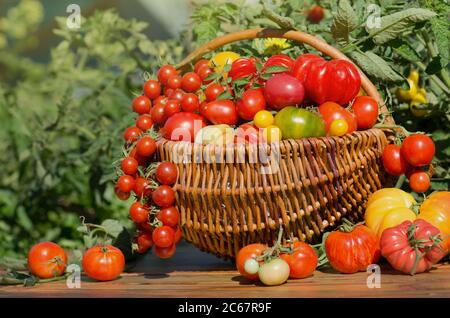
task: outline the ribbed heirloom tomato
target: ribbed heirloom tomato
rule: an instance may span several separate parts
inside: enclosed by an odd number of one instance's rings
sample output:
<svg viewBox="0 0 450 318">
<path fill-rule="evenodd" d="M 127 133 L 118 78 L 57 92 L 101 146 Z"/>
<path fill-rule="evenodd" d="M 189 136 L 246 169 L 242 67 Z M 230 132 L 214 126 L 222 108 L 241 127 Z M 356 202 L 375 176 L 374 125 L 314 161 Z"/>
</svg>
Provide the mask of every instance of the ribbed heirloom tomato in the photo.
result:
<svg viewBox="0 0 450 318">
<path fill-rule="evenodd" d="M 450 191 L 442 191 L 440 192 L 434 192 L 424 201 L 420 207 L 420 213 L 418 217 L 419 219 L 423 219 L 438 228 L 441 232 L 443 240 L 443 247 L 450 251 Z"/>
<path fill-rule="evenodd" d="M 66 268 L 67 264 L 67 257 L 65 251 L 58 245 L 52 242 L 43 242 L 35 245 L 31 248 L 28 254 L 28 267 L 31 273 L 36 276 L 42 279 L 45 279 L 59 276 L 63 274 Z"/>
<path fill-rule="evenodd" d="M 82 267 L 87 276 L 98 281 L 108 281 L 116 279 L 123 271 L 125 266 L 125 258 L 121 250 L 111 245 L 98 245 L 100 246 L 95 246 L 87 250 L 82 259 Z"/>
</svg>

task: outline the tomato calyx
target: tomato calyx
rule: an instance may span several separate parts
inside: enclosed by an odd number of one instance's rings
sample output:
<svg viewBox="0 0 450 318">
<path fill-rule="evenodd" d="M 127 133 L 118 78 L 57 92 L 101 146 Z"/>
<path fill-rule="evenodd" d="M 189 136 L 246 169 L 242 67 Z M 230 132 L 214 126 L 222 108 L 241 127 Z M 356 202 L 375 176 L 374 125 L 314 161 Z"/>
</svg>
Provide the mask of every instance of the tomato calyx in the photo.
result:
<svg viewBox="0 0 450 318">
<path fill-rule="evenodd" d="M 361 222 L 354 224 L 352 222 L 345 218 L 342 219 L 342 223 L 338 228 L 338 230 L 342 232 L 349 233 L 353 231 L 355 227 L 364 223 L 365 222 Z"/>
</svg>

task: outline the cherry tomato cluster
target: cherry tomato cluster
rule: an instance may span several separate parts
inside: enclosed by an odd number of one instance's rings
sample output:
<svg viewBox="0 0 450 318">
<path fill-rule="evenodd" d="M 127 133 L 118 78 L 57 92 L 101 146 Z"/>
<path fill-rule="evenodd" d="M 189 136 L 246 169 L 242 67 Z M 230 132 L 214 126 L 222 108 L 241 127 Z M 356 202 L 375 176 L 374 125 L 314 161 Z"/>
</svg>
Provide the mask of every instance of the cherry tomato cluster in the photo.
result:
<svg viewBox="0 0 450 318">
<path fill-rule="evenodd" d="M 394 176 L 400 176 L 405 174 L 409 181 L 410 188 L 417 193 L 424 193 L 430 188 L 430 178 L 426 168 L 430 165 L 435 153 L 435 146 L 433 140 L 424 134 L 417 134 L 411 134 L 404 139 L 401 145 L 393 144 L 386 146 L 383 152 L 382 157 L 383 164 L 386 172 Z"/>
</svg>

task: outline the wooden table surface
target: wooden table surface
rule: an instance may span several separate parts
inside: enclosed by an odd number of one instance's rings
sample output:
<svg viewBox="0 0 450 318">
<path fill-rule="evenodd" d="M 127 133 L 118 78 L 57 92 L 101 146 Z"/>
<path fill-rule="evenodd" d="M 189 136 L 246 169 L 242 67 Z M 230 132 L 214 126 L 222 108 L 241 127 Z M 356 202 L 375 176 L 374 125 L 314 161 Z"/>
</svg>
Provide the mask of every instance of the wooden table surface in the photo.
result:
<svg viewBox="0 0 450 318">
<path fill-rule="evenodd" d="M 437 269 L 430 272 L 412 276 L 400 274 L 393 271 L 387 266 L 381 266 L 381 288 L 368 288 L 366 283 L 369 274 L 365 272 L 348 275 L 316 271 L 313 277 L 299 280 L 290 280 L 284 285 L 272 287 L 267 287 L 247 281 L 239 276 L 232 262 L 223 261 L 211 255 L 204 253 L 185 243 L 181 243 L 175 256 L 168 260 L 161 260 L 150 254 L 137 263 L 130 273 L 123 274 L 121 278 L 111 282 L 94 282 L 83 276 L 80 289 L 69 289 L 64 281 L 43 284 L 32 287 L 12 286 L 0 287 L 0 297 L 225 297 L 233 298 L 238 297 L 259 297 L 263 298 L 286 297 L 329 297 L 333 298 L 356 297 L 450 297 L 450 264 L 439 264 Z"/>
</svg>

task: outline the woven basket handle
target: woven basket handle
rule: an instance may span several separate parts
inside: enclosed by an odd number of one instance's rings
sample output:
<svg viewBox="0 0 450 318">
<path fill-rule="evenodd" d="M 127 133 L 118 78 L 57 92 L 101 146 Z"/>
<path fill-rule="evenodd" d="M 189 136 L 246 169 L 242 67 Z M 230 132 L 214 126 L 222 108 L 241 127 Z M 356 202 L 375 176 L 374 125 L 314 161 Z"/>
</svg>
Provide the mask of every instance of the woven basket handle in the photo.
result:
<svg viewBox="0 0 450 318">
<path fill-rule="evenodd" d="M 204 56 L 204 55 L 217 49 L 225 45 L 235 42 L 245 40 L 249 40 L 257 38 L 282 38 L 306 44 L 312 47 L 326 55 L 334 59 L 341 59 L 349 61 L 353 63 L 349 58 L 337 49 L 331 46 L 322 40 L 312 35 L 299 31 L 289 31 L 278 29 L 272 29 L 256 28 L 230 33 L 217 38 L 205 44 L 190 54 L 175 67 L 178 69 L 182 69 Z M 361 77 L 361 83 L 362 87 L 368 95 L 374 98 L 381 106 L 381 112 L 386 116 L 385 123 L 390 124 L 394 123 L 393 119 L 388 110 L 386 105 L 374 85 L 360 69 L 355 65 L 359 72 Z"/>
</svg>

